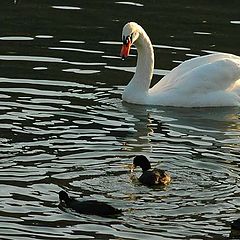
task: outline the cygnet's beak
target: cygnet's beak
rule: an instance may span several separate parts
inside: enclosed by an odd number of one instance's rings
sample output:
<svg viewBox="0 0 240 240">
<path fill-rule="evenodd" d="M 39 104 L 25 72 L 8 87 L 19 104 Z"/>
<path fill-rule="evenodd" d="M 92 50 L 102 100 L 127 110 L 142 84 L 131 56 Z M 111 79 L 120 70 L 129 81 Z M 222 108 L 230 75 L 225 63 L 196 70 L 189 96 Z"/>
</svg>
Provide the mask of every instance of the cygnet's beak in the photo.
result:
<svg viewBox="0 0 240 240">
<path fill-rule="evenodd" d="M 135 166 L 137 165 L 133 164 L 131 166 L 130 172 L 131 170 L 131 173 L 133 173 L 135 168 L 137 167 Z"/>
<path fill-rule="evenodd" d="M 120 55 L 123 60 L 129 56 L 130 51 L 132 43 L 131 42 L 130 38 L 128 38 L 126 42 L 123 43 L 121 50 Z"/>
</svg>

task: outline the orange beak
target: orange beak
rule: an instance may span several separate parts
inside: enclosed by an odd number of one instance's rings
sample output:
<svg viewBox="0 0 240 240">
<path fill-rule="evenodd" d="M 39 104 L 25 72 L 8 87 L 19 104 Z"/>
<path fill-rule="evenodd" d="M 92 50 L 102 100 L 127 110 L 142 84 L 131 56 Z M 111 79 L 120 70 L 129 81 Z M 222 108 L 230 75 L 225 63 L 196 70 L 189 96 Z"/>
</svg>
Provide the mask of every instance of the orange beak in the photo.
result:
<svg viewBox="0 0 240 240">
<path fill-rule="evenodd" d="M 125 44 L 123 44 L 121 49 L 120 56 L 121 56 L 123 60 L 128 57 L 130 52 L 131 46 L 131 41 L 130 40 Z"/>
</svg>

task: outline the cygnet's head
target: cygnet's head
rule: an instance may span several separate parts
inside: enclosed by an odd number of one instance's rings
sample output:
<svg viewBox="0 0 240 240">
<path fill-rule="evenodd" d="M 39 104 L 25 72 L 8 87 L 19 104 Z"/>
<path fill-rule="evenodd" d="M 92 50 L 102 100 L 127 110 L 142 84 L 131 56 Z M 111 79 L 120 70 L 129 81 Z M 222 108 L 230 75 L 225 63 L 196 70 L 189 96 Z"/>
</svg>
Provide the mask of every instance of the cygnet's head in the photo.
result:
<svg viewBox="0 0 240 240">
<path fill-rule="evenodd" d="M 151 165 L 149 161 L 146 156 L 142 155 L 137 155 L 133 160 L 132 169 L 132 173 L 133 171 L 137 166 L 141 167 L 143 171 L 146 171 L 150 169 L 151 167 Z"/>
<path fill-rule="evenodd" d="M 65 203 L 69 201 L 69 199 L 70 199 L 68 195 L 65 191 L 61 190 L 59 193 L 59 199 L 61 203 Z"/>
</svg>

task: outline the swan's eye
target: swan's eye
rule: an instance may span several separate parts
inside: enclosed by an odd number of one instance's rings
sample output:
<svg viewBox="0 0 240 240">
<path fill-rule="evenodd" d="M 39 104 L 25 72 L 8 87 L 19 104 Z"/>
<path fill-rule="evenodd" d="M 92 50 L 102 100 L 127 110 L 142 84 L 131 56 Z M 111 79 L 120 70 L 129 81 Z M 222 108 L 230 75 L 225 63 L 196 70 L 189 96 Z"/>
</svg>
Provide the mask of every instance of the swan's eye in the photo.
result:
<svg viewBox="0 0 240 240">
<path fill-rule="evenodd" d="M 125 37 L 123 37 L 123 44 L 126 45 L 130 42 L 128 41 L 131 41 L 129 36 Z"/>
<path fill-rule="evenodd" d="M 123 43 L 124 45 L 128 45 L 130 41 L 130 45 L 133 41 L 133 33 L 125 37 L 124 35 L 123 38 Z"/>
<path fill-rule="evenodd" d="M 126 45 L 130 42 L 128 41 L 131 41 L 130 37 L 128 36 L 124 37 L 123 38 L 123 44 Z"/>
</svg>

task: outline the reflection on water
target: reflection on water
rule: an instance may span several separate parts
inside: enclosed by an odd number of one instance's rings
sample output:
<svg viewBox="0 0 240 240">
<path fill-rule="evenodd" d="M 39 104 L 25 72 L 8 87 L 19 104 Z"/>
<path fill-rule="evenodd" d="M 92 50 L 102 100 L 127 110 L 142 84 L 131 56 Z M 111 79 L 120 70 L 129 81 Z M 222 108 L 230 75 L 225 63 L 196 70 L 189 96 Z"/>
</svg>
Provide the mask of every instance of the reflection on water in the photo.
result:
<svg viewBox="0 0 240 240">
<path fill-rule="evenodd" d="M 214 51 L 224 51 L 238 54 L 239 34 L 236 34 L 239 23 L 239 2 L 221 3 L 165 1 L 132 2 L 124 1 L 63 1 L 59 2 L 18 0 L 14 4 L 2 3 L 0 19 L 2 23 L 0 42 L 0 183 L 1 200 L 0 233 L 1 239 L 172 239 L 226 239 L 231 234 L 230 223 L 240 216 L 238 210 L 240 206 L 239 195 L 239 108 L 220 108 L 192 109 L 140 106 L 123 103 L 121 99 L 121 92 L 135 70 L 136 50 L 126 63 L 121 61 L 119 56 L 121 33 L 121 29 L 125 22 L 130 20 L 137 21 L 145 28 L 151 37 L 156 53 L 155 81 L 159 79 L 180 62 L 190 58 Z M 124 210 L 123 216 L 113 219 L 81 215 L 63 211 L 58 208 L 58 192 L 62 189 L 68 191 L 70 195 L 79 198 L 104 201 Z M 142 153 L 150 157 L 153 166 L 159 166 L 172 174 L 173 182 L 164 189 L 149 188 L 132 182 L 126 164 L 130 164 L 134 155 Z"/>
</svg>

